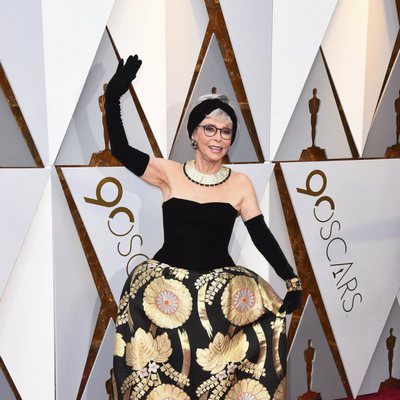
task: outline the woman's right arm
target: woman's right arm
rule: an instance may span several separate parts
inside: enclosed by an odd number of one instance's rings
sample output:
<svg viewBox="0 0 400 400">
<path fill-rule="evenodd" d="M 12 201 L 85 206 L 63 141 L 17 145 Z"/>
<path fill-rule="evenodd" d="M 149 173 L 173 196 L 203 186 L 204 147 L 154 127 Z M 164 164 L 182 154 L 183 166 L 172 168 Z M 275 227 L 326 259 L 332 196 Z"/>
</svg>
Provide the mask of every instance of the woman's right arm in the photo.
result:
<svg viewBox="0 0 400 400">
<path fill-rule="evenodd" d="M 162 188 L 169 185 L 166 172 L 171 161 L 153 157 L 129 145 L 123 125 L 121 117 L 120 98 L 128 89 L 137 72 L 142 62 L 136 57 L 129 56 L 125 64 L 120 60 L 118 67 L 113 77 L 107 85 L 105 95 L 105 103 L 106 119 L 111 149 L 112 155 L 116 158 L 127 168 L 136 175 L 149 183 Z"/>
</svg>

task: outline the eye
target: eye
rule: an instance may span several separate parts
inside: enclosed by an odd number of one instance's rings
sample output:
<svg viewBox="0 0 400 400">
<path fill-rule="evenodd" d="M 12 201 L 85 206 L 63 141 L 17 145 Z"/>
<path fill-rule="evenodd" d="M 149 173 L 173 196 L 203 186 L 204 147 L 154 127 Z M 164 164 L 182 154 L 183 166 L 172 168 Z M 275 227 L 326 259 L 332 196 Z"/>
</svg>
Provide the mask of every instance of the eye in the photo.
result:
<svg viewBox="0 0 400 400">
<path fill-rule="evenodd" d="M 229 136 L 231 136 L 232 132 L 232 130 L 227 128 L 226 129 L 222 129 L 221 132 L 221 134 L 228 137 Z"/>
<path fill-rule="evenodd" d="M 208 133 L 214 133 L 216 132 L 216 128 L 212 125 L 208 125 L 204 126 L 205 131 Z"/>
</svg>

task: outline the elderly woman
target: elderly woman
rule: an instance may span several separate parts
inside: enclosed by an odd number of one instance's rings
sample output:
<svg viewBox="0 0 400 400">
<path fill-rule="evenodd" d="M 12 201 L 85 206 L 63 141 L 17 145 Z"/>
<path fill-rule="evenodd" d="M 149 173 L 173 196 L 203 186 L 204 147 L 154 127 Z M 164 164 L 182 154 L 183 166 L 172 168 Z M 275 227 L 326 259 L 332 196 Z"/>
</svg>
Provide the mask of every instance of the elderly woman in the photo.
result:
<svg viewBox="0 0 400 400">
<path fill-rule="evenodd" d="M 195 150 L 195 159 L 181 164 L 174 161 L 152 157 L 130 146 L 127 141 L 121 119 L 119 99 L 127 91 L 141 64 L 139 58 L 130 56 L 125 65 L 121 59 L 114 76 L 107 86 L 105 106 L 112 153 L 130 170 L 145 181 L 159 188 L 163 195 L 164 244 L 152 259 L 137 266 L 130 275 L 123 289 L 118 311 L 114 353 L 115 399 L 180 399 L 285 399 L 286 346 L 284 316 L 298 307 L 301 295 L 301 285 L 263 219 L 251 181 L 245 174 L 235 172 L 221 163 L 234 141 L 237 133 L 237 118 L 226 97 L 213 95 L 202 97 L 191 111 L 187 126 L 192 146 Z M 235 264 L 227 251 L 235 219 L 240 215 L 256 247 L 265 257 L 279 276 L 287 282 L 288 293 L 282 301 L 265 280 L 250 269 Z"/>
</svg>

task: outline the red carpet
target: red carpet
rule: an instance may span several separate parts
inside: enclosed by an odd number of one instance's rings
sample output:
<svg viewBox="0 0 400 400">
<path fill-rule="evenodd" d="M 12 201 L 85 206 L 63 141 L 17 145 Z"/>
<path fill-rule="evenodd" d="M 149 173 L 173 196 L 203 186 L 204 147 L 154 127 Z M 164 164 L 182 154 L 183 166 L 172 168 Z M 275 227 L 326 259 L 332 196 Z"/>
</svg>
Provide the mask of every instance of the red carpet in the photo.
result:
<svg viewBox="0 0 400 400">
<path fill-rule="evenodd" d="M 392 389 L 385 389 L 384 392 L 359 396 L 355 399 L 360 400 L 400 400 L 400 389 L 394 389 L 396 388 Z M 352 398 L 348 397 L 349 398 L 341 399 L 342 400 L 352 400 Z"/>
</svg>

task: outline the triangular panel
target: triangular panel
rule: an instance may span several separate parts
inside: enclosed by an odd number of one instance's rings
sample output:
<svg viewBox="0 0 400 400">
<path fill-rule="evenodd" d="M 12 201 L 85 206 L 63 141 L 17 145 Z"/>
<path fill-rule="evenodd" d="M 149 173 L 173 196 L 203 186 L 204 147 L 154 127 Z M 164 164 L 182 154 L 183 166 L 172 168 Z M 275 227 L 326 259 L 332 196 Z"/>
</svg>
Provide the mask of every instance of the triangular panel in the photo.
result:
<svg viewBox="0 0 400 400">
<path fill-rule="evenodd" d="M 0 46 L 1 62 L 25 120 L 42 160 L 45 166 L 48 162 L 48 150 L 46 96 L 43 39 L 42 3 L 38 0 L 23 0 L 16 2 L 3 2 L 0 17 Z"/>
<path fill-rule="evenodd" d="M 1 88 L 4 83 L 0 81 L 0 167 L 32 167 L 36 165 L 31 153 L 14 116 L 10 108 L 9 102 Z M 7 79 L 3 76 L 1 65 L 0 66 L 0 79 Z"/>
<path fill-rule="evenodd" d="M 55 303 L 56 371 L 57 400 L 68 400 L 77 397 L 95 326 L 100 307 L 98 294 L 80 241 L 74 223 L 58 178 L 53 170 L 52 181 L 52 193 L 55 277 L 54 282 Z"/>
<path fill-rule="evenodd" d="M 0 227 L 0 246 L 2 257 L 0 272 L 0 300 L 8 280 L 35 215 L 39 204 L 42 197 L 45 186 L 49 176 L 49 171 L 44 169 L 0 169 L 0 208 L 4 210 Z"/>
<path fill-rule="evenodd" d="M 19 397 L 16 397 L 15 392 L 16 389 L 8 372 L 5 365 L 1 359 L 0 357 L 0 398 L 3 400 L 19 400 Z"/>
<path fill-rule="evenodd" d="M 82 397 L 83 400 L 102 399 L 108 399 L 105 382 L 110 378 L 110 374 L 113 364 L 113 348 L 114 342 L 115 326 L 112 320 L 110 320 L 94 364 Z"/>
<path fill-rule="evenodd" d="M 273 2 L 273 31 L 272 64 L 271 121 L 270 156 L 272 160 L 278 148 L 309 72 L 317 53 L 337 3 L 337 0 L 331 0 L 322 2 L 317 0 L 307 0 L 299 2 L 285 2 L 277 1 Z"/>
<path fill-rule="evenodd" d="M 364 146 L 371 126 L 382 86 L 399 29 L 399 25 L 398 14 L 396 8 L 396 1 L 390 0 L 385 0 L 378 2 L 372 0 L 369 7 L 368 38 L 366 64 L 364 104 L 363 141 Z"/>
<path fill-rule="evenodd" d="M 323 399 L 337 399 L 347 396 L 342 383 L 326 338 L 320 322 L 312 298 L 308 297 L 288 357 L 288 398 L 295 399 L 307 392 L 307 369 L 306 358 L 311 367 L 311 376 L 310 389 L 315 392 L 320 393 Z"/>
<path fill-rule="evenodd" d="M 116 0 L 107 25 L 121 57 L 125 59 L 131 54 L 138 54 L 143 63 L 133 84 L 135 90 L 139 98 L 145 114 L 163 155 L 167 155 L 167 123 L 166 100 L 167 96 L 166 77 L 166 15 L 167 2 L 161 2 L 157 0 Z"/>
<path fill-rule="evenodd" d="M 55 372 L 54 363 L 54 327 L 53 282 L 52 227 L 51 202 L 51 183 L 49 178 L 47 185 L 33 221 L 0 303 L 1 322 L 0 327 L 0 353 L 5 364 L 22 399 L 53 399 L 55 390 L 54 377 Z"/>
<path fill-rule="evenodd" d="M 376 113 L 370 129 L 364 150 L 363 157 L 383 157 L 387 148 L 395 144 L 396 140 L 397 121 L 400 117 L 400 110 L 396 111 L 396 106 L 395 102 L 400 103 L 400 90 L 400 52 L 396 59 L 382 96 L 376 111 Z M 400 121 L 398 129 L 400 130 Z"/>
<path fill-rule="evenodd" d="M 400 279 L 398 272 L 398 246 L 400 235 L 400 215 L 398 205 L 400 201 L 400 190 L 393 186 L 393 182 L 397 182 L 400 160 L 378 160 L 374 161 L 353 161 L 309 163 L 290 163 L 281 165 L 296 215 L 319 288 L 353 394 L 357 394 L 399 287 Z M 376 286 L 376 268 L 378 264 L 380 284 Z M 373 315 L 374 324 L 369 323 Z"/>
<path fill-rule="evenodd" d="M 352 133 L 359 153 L 361 154 L 371 123 L 394 43 L 397 34 L 398 22 L 395 2 L 391 0 L 376 2 L 372 0 L 356 0 L 349 2 L 340 2 L 335 13 L 322 45 L 323 50 Z"/>
<path fill-rule="evenodd" d="M 63 168 L 62 170 L 71 193 L 109 285 L 116 301 L 118 301 L 122 288 L 127 276 L 127 270 L 131 271 L 134 266 L 145 259 L 144 255 L 151 258 L 162 245 L 162 224 L 161 207 L 162 197 L 159 190 L 136 177 L 126 169 L 121 167 L 110 167 L 108 168 Z"/>
<path fill-rule="evenodd" d="M 242 162 L 257 161 L 256 154 L 239 106 L 227 71 L 215 36 L 213 35 L 202 66 L 190 99 L 190 104 L 194 102 L 197 98 L 205 94 L 211 93 L 213 87 L 217 88 L 217 93 L 225 94 L 230 98 L 230 103 L 235 110 L 238 118 L 238 133 L 235 141 L 229 152 L 229 159 L 233 162 Z M 193 150 L 190 145 L 186 126 L 190 110 L 190 106 L 184 116 L 169 157 L 176 161 L 183 162 L 194 157 Z"/>
<path fill-rule="evenodd" d="M 112 46 L 111 39 L 105 31 L 83 89 L 66 134 L 57 159 L 57 165 L 85 165 L 89 163 L 92 154 L 105 149 L 104 129 L 101 110 L 99 104 L 99 97 L 104 93 L 103 88 L 103 84 L 107 83 L 115 72 L 118 61 Z M 131 95 L 128 93 L 121 99 L 122 117 L 127 137 L 134 147 L 138 148 L 152 155 L 151 148 Z"/>
<path fill-rule="evenodd" d="M 379 341 L 360 390 L 360 394 L 374 393 L 378 391 L 380 384 L 389 378 L 389 357 L 388 346 L 393 339 L 389 339 L 390 336 L 395 336 L 392 360 L 392 377 L 400 379 L 400 307 L 397 298 L 395 300 Z"/>
<path fill-rule="evenodd" d="M 55 2 L 51 0 L 42 0 L 44 57 L 45 61 L 47 108 L 49 139 L 49 160 L 51 164 L 54 162 L 76 105 L 108 19 L 114 2 L 113 0 L 91 0 L 83 2 Z"/>
<path fill-rule="evenodd" d="M 312 143 L 311 126 L 310 102 L 314 101 L 313 90 L 316 89 L 316 98 L 319 99 L 316 128 L 315 145 L 326 150 L 325 151 L 327 158 L 351 158 L 351 153 L 344 129 L 332 90 L 322 56 L 321 52 L 319 51 L 312 67 L 309 75 L 300 96 L 276 155 L 275 160 L 298 160 L 303 149 L 310 147 Z"/>
<path fill-rule="evenodd" d="M 263 152 L 266 157 L 269 153 L 269 132 L 271 101 L 270 97 L 271 89 L 272 20 L 273 1 L 256 0 L 251 2 L 251 7 L 243 7 L 242 0 L 221 0 L 220 2 L 240 72 L 252 114 Z"/>
<path fill-rule="evenodd" d="M 170 151 L 175 135 L 181 115 L 185 100 L 193 75 L 209 19 L 204 1 L 192 0 L 176 0 L 167 4 L 166 11 L 166 83 L 167 137 L 168 152 Z"/>
</svg>

